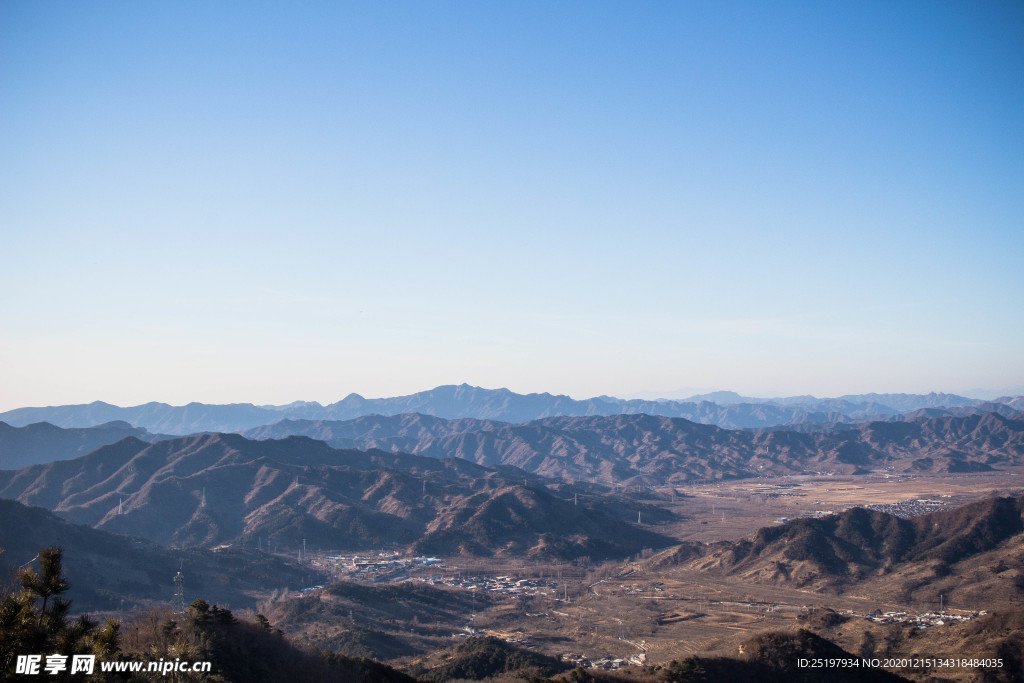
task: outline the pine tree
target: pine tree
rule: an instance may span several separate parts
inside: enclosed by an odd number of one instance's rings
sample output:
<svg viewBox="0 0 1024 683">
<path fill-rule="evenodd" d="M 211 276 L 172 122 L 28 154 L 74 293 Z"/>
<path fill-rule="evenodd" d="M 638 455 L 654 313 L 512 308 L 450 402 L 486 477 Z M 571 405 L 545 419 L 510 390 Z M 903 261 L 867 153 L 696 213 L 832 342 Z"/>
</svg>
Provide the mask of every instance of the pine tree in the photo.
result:
<svg viewBox="0 0 1024 683">
<path fill-rule="evenodd" d="M 9 674 L 13 672 L 17 656 L 26 654 L 53 655 L 94 654 L 105 661 L 116 658 L 119 652 L 117 640 L 120 625 L 117 621 L 108 619 L 104 627 L 99 630 L 95 621 L 84 615 L 68 622 L 68 613 L 71 602 L 61 596 L 69 590 L 70 585 L 64 574 L 62 548 L 50 547 L 38 552 L 39 570 L 29 567 L 18 572 L 19 589 L 15 592 L 8 587 L 0 597 L 0 671 Z"/>
</svg>

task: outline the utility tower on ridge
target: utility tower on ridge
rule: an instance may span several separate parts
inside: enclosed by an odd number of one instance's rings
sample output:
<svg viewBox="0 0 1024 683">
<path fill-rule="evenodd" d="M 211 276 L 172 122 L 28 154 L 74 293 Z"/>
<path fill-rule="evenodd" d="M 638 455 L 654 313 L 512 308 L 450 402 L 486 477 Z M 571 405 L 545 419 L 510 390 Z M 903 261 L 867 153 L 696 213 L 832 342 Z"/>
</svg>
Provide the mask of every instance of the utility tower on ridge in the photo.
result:
<svg viewBox="0 0 1024 683">
<path fill-rule="evenodd" d="M 176 605 L 180 614 L 183 616 L 185 609 L 184 586 L 184 576 L 182 570 L 182 565 L 179 565 L 179 570 L 174 578 L 175 589 L 175 597 Z"/>
</svg>

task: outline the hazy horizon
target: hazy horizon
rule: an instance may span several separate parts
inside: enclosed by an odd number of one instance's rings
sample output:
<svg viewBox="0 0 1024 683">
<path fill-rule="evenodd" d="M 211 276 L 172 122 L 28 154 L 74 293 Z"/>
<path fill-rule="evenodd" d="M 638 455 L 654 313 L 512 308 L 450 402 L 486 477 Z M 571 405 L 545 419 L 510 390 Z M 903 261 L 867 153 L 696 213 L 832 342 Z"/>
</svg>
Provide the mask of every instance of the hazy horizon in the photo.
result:
<svg viewBox="0 0 1024 683">
<path fill-rule="evenodd" d="M 1024 385 L 1024 79 L 1024 5 L 1005 3 L 478 3 L 41 3 L 13 0 L 0 5 L 0 311 L 0 409 L 78 403 L 336 401 L 353 392 L 369 397 L 405 395 L 452 382 L 584 398 L 679 392 L 675 387 L 717 387 L 750 396 L 997 391 Z"/>
<path fill-rule="evenodd" d="M 153 399 L 142 401 L 117 402 L 98 398 L 86 401 L 79 401 L 34 405 L 0 406 L 0 412 L 22 408 L 51 407 L 61 405 L 87 405 L 96 401 L 122 407 L 132 407 L 153 402 L 177 406 L 182 406 L 190 403 L 213 404 L 251 404 L 257 406 L 282 406 L 300 402 L 319 403 L 325 406 L 343 399 L 353 393 L 368 399 L 399 397 L 431 390 L 438 387 L 429 387 L 420 390 L 394 395 L 370 395 L 359 392 L 348 392 L 329 399 L 303 398 L 265 402 L 246 400 L 207 401 L 195 399 L 172 401 L 164 401 Z M 585 400 L 602 396 L 628 400 L 636 399 L 645 400 L 668 400 L 677 401 L 701 395 L 734 391 L 729 389 L 681 390 L 658 392 L 638 392 L 626 395 L 617 395 L 608 393 L 591 395 L 574 395 L 542 390 L 520 392 L 509 389 L 518 394 L 543 394 L 564 395 L 575 400 Z M 968 392 L 947 391 L 938 389 L 922 392 L 857 392 L 862 393 L 916 394 L 943 393 L 981 400 L 990 400 L 1004 396 L 1024 395 L 1024 387 L 1011 387 L 1003 391 L 993 390 L 975 390 Z M 800 393 L 796 394 L 773 393 L 761 395 L 756 395 L 742 392 L 734 392 L 746 398 L 764 400 L 797 396 L 812 396 L 817 399 L 836 398 L 846 395 L 855 395 L 850 392 L 832 395 Z M 488 390 L 504 389 L 509 387 L 477 387 Z M 453 386 L 449 384 L 440 386 Z"/>
</svg>

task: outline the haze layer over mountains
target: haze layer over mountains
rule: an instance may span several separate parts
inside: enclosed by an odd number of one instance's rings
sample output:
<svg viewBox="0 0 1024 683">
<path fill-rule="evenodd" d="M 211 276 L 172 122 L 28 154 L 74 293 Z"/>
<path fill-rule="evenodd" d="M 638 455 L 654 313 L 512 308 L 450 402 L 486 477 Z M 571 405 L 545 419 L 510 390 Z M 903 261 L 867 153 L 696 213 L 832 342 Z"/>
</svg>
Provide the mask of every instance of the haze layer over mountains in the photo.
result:
<svg viewBox="0 0 1024 683">
<path fill-rule="evenodd" d="M 948 394 L 851 396 L 835 399 L 800 397 L 727 404 L 657 401 L 626 401 L 604 397 L 582 401 L 546 394 L 519 395 L 505 389 L 489 390 L 462 385 L 439 387 L 431 391 L 389 399 L 349 398 L 326 407 L 309 403 L 258 407 L 250 404 L 169 406 L 158 402 L 124 409 L 106 404 L 16 409 L 0 416 L 0 471 L 73 458 L 128 437 L 150 444 L 179 435 L 233 432 L 257 440 L 305 436 L 341 449 L 377 449 L 442 458 L 461 458 L 487 466 L 510 465 L 540 476 L 618 484 L 640 478 L 649 483 L 824 471 L 853 474 L 883 468 L 905 471 L 963 472 L 988 470 L 1001 463 L 1013 465 L 1021 458 L 1019 438 L 1022 397 L 987 402 Z M 335 420 L 323 416 L 373 412 Z M 720 391 L 718 400 L 743 399 Z M 528 417 L 518 423 L 508 416 Z"/>
<path fill-rule="evenodd" d="M 154 402 L 132 407 L 120 407 L 98 401 L 89 404 L 20 408 L 0 413 L 0 421 L 17 428 L 44 421 L 60 427 L 91 427 L 118 420 L 154 433 L 181 435 L 203 432 L 236 432 L 285 420 L 348 420 L 367 415 L 393 415 L 417 413 L 450 419 L 467 418 L 517 423 L 557 416 L 601 416 L 641 414 L 683 418 L 695 422 L 733 429 L 807 425 L 821 426 L 847 423 L 994 412 L 1013 417 L 1024 409 L 1024 397 L 1002 397 L 991 402 L 945 393 L 915 394 L 864 394 L 821 399 L 809 396 L 765 399 L 743 397 L 732 392 L 716 392 L 680 401 L 664 400 L 628 400 L 605 396 L 582 400 L 546 393 L 518 394 L 503 388 L 491 390 L 462 384 L 440 386 L 431 390 L 400 397 L 367 399 L 354 393 L 327 407 L 315 402 L 299 402 L 278 406 L 258 406 L 251 404 L 218 405 L 198 403 L 176 406 Z"/>
</svg>

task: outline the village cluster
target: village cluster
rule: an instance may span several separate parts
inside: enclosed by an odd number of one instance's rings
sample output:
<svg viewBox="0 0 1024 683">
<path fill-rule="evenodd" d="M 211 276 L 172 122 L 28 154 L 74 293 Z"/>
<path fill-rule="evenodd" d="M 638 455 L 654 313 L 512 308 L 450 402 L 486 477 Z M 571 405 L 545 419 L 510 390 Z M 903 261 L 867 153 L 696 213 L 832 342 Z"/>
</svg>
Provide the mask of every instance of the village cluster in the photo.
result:
<svg viewBox="0 0 1024 683">
<path fill-rule="evenodd" d="M 403 558 L 398 551 L 379 551 L 381 552 L 357 555 L 328 555 L 310 560 L 311 564 L 329 572 L 337 578 L 344 578 L 350 580 L 367 580 L 376 582 L 409 578 L 410 574 L 426 567 L 443 566 L 442 560 L 435 557 L 425 557 Z"/>
<path fill-rule="evenodd" d="M 583 655 L 575 654 L 564 654 L 560 657 L 562 661 L 577 667 L 606 670 L 616 670 L 629 665 L 642 665 L 646 662 L 646 657 L 643 653 L 633 656 L 627 659 L 617 658 L 605 658 L 593 660 Z"/>
<path fill-rule="evenodd" d="M 867 618 L 876 623 L 889 624 L 895 623 L 915 625 L 920 628 L 930 628 L 950 624 L 968 622 L 988 613 L 985 611 L 955 613 L 943 612 L 931 612 L 915 615 L 905 612 L 888 612 L 880 614 L 867 615 Z"/>
<path fill-rule="evenodd" d="M 441 584 L 461 588 L 467 590 L 476 590 L 501 593 L 505 595 L 533 595 L 543 589 L 554 589 L 558 586 L 557 582 L 538 579 L 517 579 L 507 576 L 486 577 L 482 576 L 433 576 L 420 579 L 432 585 Z"/>
<path fill-rule="evenodd" d="M 949 502 L 940 500 L 920 499 L 910 499 L 891 504 L 871 504 L 862 506 L 868 509 L 884 512 L 904 519 L 940 510 L 952 508 L 952 506 Z"/>
</svg>

